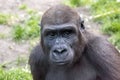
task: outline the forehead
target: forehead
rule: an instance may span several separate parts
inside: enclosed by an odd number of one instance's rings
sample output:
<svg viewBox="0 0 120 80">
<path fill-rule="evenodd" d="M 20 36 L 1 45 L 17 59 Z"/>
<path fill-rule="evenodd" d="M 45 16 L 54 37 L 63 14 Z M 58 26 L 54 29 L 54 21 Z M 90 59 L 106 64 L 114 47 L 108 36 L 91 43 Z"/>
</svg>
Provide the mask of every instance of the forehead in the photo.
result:
<svg viewBox="0 0 120 80">
<path fill-rule="evenodd" d="M 73 9 L 66 6 L 57 6 L 53 7 L 47 10 L 42 17 L 41 23 L 42 27 L 47 24 L 56 25 L 63 24 L 71 22 L 72 23 L 77 23 L 78 19 L 79 21 L 79 16 L 77 12 Z"/>
</svg>

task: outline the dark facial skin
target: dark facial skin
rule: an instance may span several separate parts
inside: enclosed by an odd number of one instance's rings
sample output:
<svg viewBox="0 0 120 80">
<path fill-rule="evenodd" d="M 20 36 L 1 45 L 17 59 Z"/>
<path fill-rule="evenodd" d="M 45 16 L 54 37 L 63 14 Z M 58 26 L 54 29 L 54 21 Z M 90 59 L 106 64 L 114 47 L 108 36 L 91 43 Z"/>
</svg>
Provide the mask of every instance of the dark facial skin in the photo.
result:
<svg viewBox="0 0 120 80">
<path fill-rule="evenodd" d="M 30 67 L 33 78 L 33 80 L 120 80 L 120 54 L 111 43 L 110 43 L 103 37 L 99 35 L 96 35 L 90 31 L 86 30 L 85 29 L 83 22 L 80 17 L 78 13 L 73 9 L 67 6 L 63 5 L 57 5 L 53 7 L 52 7 L 46 11 L 42 17 L 41 24 L 41 40 L 39 44 L 35 47 L 31 53 L 29 60 Z"/>
<path fill-rule="evenodd" d="M 56 65 L 62 65 L 72 63 L 74 56 L 75 56 L 73 46 L 74 45 L 77 43 L 78 43 L 79 39 L 78 38 L 78 32 L 76 28 L 76 25 L 68 23 L 67 24 L 59 25 L 48 25 L 44 26 L 44 28 L 42 34 L 43 36 L 44 34 L 44 42 L 43 42 L 46 49 L 47 47 L 48 51 L 46 52 L 49 56 L 50 61 L 49 59 L 49 61 Z M 51 26 L 53 27 L 50 27 Z"/>
<path fill-rule="evenodd" d="M 41 30 L 42 37 L 41 38 L 43 39 L 41 43 L 44 47 L 44 53 L 47 54 L 48 58 L 49 58 L 49 62 L 54 65 L 60 65 L 71 64 L 77 60 L 77 59 L 81 57 L 79 56 L 83 53 L 81 53 L 83 50 L 85 43 L 84 44 L 84 39 L 81 37 L 83 37 L 80 31 L 80 28 L 84 27 L 79 23 L 80 19 L 78 15 L 74 11 L 70 10 L 72 11 L 69 13 L 64 12 L 66 13 L 64 13 L 61 9 L 62 8 L 56 12 L 54 13 L 56 14 L 52 14 L 50 15 L 56 17 L 56 20 L 55 21 L 53 20 L 53 17 L 47 16 L 48 17 L 52 19 L 45 19 L 46 15 L 48 14 L 46 12 L 41 22 L 42 30 L 41 28 L 42 32 Z M 68 16 L 72 14 L 76 16 L 72 16 L 70 17 Z M 69 14 L 62 17 L 61 16 L 65 14 Z M 77 47 L 81 48 L 79 49 L 75 48 Z M 78 52 L 79 52 L 79 54 L 75 54 Z M 71 19 L 73 18 L 75 17 L 75 19 Z M 76 22 L 77 20 L 78 22 L 78 23 Z M 53 21 L 54 21 L 54 22 L 51 22 Z M 78 26 L 80 27 L 77 27 Z"/>
</svg>

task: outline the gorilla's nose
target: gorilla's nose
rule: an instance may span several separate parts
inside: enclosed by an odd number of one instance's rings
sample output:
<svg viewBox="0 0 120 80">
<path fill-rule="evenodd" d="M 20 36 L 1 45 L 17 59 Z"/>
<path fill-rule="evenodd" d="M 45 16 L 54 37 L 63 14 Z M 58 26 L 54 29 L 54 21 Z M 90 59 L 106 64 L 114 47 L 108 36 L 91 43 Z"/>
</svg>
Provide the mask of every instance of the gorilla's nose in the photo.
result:
<svg viewBox="0 0 120 80">
<path fill-rule="evenodd" d="M 68 51 L 66 50 L 68 49 L 64 48 L 60 47 L 60 48 L 53 49 L 55 50 L 53 52 L 57 54 L 62 54 Z"/>
</svg>

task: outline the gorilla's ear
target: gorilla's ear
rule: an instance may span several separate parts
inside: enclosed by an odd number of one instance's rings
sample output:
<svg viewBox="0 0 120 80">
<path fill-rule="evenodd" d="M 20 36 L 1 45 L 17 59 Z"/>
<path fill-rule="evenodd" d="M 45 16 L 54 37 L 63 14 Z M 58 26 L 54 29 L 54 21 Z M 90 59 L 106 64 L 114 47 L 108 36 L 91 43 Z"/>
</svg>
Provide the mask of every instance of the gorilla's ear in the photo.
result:
<svg viewBox="0 0 120 80">
<path fill-rule="evenodd" d="M 84 23 L 84 19 L 82 14 L 81 16 L 79 13 L 79 21 L 80 29 L 83 30 L 85 29 Z"/>
<path fill-rule="evenodd" d="M 80 23 L 81 29 L 85 29 L 84 22 L 84 20 L 81 20 Z"/>
</svg>

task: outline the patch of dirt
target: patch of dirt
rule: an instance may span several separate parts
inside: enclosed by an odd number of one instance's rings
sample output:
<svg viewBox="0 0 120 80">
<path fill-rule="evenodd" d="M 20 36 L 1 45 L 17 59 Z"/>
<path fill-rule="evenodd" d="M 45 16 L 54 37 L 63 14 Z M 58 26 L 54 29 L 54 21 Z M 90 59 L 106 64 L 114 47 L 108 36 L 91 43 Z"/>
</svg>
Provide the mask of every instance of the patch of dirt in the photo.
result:
<svg viewBox="0 0 120 80">
<path fill-rule="evenodd" d="M 7 38 L 1 39 L 0 40 L 0 64 L 7 63 L 5 62 L 10 62 L 16 60 L 17 60 L 17 58 L 21 56 L 24 57 L 28 58 L 29 54 L 30 54 L 30 50 L 31 46 L 29 43 L 30 42 L 26 42 L 19 44 L 13 41 L 10 36 L 11 32 L 11 29 L 12 27 L 4 25 L 0 25 L 0 34 L 3 34 L 7 36 Z M 0 12 L 3 13 L 16 14 L 22 16 L 20 15 L 24 15 L 24 12 L 20 11 L 19 8 L 20 5 L 23 4 L 27 5 L 28 8 L 37 10 L 38 11 L 43 12 L 47 10 L 50 6 L 61 3 L 62 0 L 37 0 L 33 1 L 35 0 L 0 0 Z"/>
<path fill-rule="evenodd" d="M 29 44 L 25 43 L 26 44 L 17 44 L 14 42 L 10 40 L 6 40 L 2 39 L 0 41 L 1 46 L 0 47 L 0 63 L 10 62 L 11 61 L 15 60 L 19 57 L 27 56 L 29 53 Z"/>
<path fill-rule="evenodd" d="M 26 5 L 30 8 L 32 9 L 36 9 L 36 10 L 44 12 L 45 11 L 50 7 L 57 4 L 61 3 L 63 0 L 43 0 L 45 1 L 41 0 L 34 0 L 36 1 L 32 0 L 0 0 L 0 11 L 5 13 L 9 13 L 7 12 L 12 13 L 19 13 L 19 9 L 18 8 L 21 4 L 25 4 Z"/>
</svg>

